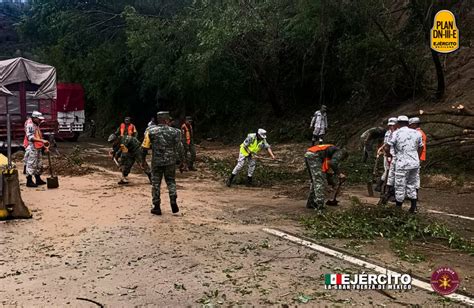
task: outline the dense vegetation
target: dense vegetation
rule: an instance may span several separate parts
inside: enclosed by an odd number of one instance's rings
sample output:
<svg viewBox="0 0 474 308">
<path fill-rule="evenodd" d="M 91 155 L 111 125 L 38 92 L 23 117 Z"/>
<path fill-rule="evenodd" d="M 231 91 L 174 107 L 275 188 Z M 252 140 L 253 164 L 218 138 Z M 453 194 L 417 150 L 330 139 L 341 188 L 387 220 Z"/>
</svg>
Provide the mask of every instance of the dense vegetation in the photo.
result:
<svg viewBox="0 0 474 308">
<path fill-rule="evenodd" d="M 24 43 L 29 43 L 32 58 L 57 66 L 60 81 L 81 82 L 87 91 L 87 111 L 98 120 L 98 125 L 104 127 L 114 125 L 126 114 L 132 115 L 141 126 L 159 109 L 170 109 L 177 118 L 189 113 L 195 116 L 201 132 L 210 137 L 237 136 L 260 123 L 278 129 L 279 137 L 294 137 L 293 131 L 307 127 L 309 117 L 320 104 L 327 104 L 333 115 L 344 107 L 343 117 L 350 119 L 368 111 L 373 113 L 407 99 L 423 95 L 443 95 L 444 85 L 432 81 L 435 65 L 427 41 L 433 13 L 446 6 L 459 14 L 467 5 L 462 1 L 450 1 L 442 7 L 428 0 L 397 1 L 385 0 L 352 1 L 306 0 L 245 0 L 227 1 L 197 0 L 100 0 L 93 1 L 34 0 L 19 24 L 19 31 Z"/>
</svg>

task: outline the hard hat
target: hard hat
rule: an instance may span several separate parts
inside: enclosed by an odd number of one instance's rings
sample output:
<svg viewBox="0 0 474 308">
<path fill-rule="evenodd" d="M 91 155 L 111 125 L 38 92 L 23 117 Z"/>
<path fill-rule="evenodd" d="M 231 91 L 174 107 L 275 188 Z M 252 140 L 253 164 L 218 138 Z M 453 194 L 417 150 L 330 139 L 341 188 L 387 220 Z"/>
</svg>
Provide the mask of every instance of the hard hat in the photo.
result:
<svg viewBox="0 0 474 308">
<path fill-rule="evenodd" d="M 409 119 L 409 124 L 418 124 L 420 123 L 420 119 L 418 117 L 414 117 Z"/>
<path fill-rule="evenodd" d="M 266 139 L 266 132 L 267 134 L 266 130 L 259 128 L 257 132 L 257 133 L 261 138 Z"/>
<path fill-rule="evenodd" d="M 157 113 L 157 120 L 160 119 L 169 119 L 167 120 L 171 119 L 170 115 L 168 111 L 160 111 L 158 112 Z"/>
<path fill-rule="evenodd" d="M 407 122 L 409 121 L 408 117 L 404 115 L 400 115 L 399 117 L 398 115 L 397 122 Z"/>
<path fill-rule="evenodd" d="M 118 137 L 114 134 L 111 134 L 108 138 L 108 140 L 107 140 L 109 143 L 114 142 L 117 138 Z"/>
<path fill-rule="evenodd" d="M 31 117 L 33 118 L 37 118 L 41 120 L 44 120 L 45 119 L 42 114 L 41 112 L 37 111 L 33 111 Z"/>
<path fill-rule="evenodd" d="M 397 119 L 396 117 L 392 117 L 388 119 L 388 124 L 389 126 L 394 125 L 397 123 Z"/>
</svg>

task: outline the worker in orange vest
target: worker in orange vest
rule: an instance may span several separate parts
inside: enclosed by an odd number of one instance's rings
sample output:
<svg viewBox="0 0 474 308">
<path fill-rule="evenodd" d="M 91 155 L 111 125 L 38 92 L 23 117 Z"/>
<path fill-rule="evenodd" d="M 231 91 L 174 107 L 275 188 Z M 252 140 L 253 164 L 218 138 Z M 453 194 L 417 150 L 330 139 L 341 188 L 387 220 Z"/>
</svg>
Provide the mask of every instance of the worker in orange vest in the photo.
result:
<svg viewBox="0 0 474 308">
<path fill-rule="evenodd" d="M 25 149 L 25 170 L 27 177 L 26 187 L 37 187 L 40 185 L 44 185 L 47 183 L 42 180 L 40 176 L 42 172 L 42 159 L 41 150 L 45 147 L 47 151 L 50 143 L 43 138 L 39 125 L 44 119 L 43 115 L 37 111 L 33 111 L 32 115 L 27 120 L 24 125 L 25 129 L 24 145 Z M 33 175 L 35 177 L 36 183 L 32 179 Z"/>
<path fill-rule="evenodd" d="M 426 160 L 427 139 L 427 137 L 423 130 L 420 127 L 420 120 L 418 117 L 414 117 L 409 119 L 409 128 L 415 129 L 416 130 L 420 133 L 422 137 L 423 147 L 422 149 L 419 157 L 420 161 L 420 167 L 417 174 L 416 185 L 416 189 L 419 190 L 420 186 L 420 170 L 421 166 Z"/>
<path fill-rule="evenodd" d="M 338 176 L 339 180 L 344 180 L 346 176 L 340 171 L 340 165 L 341 161 L 347 158 L 347 152 L 331 144 L 322 144 L 313 146 L 307 149 L 305 156 L 305 162 L 310 175 L 311 182 L 310 193 L 308 198 L 307 207 L 321 210 L 324 208 L 325 190 L 326 186 L 325 183 L 327 182 L 334 186 L 334 182 L 332 178 L 332 175 Z"/>
<path fill-rule="evenodd" d="M 135 126 L 131 122 L 131 118 L 129 117 L 125 117 L 124 122 L 120 125 L 115 134 L 116 135 L 122 137 L 125 135 L 131 136 L 137 138 L 138 134 L 138 133 Z"/>
<path fill-rule="evenodd" d="M 188 170 L 192 171 L 196 171 L 194 164 L 196 157 L 196 153 L 194 141 L 194 137 L 192 121 L 192 117 L 187 115 L 184 122 L 181 126 L 181 131 L 182 141 L 184 149 L 184 153 Z"/>
</svg>

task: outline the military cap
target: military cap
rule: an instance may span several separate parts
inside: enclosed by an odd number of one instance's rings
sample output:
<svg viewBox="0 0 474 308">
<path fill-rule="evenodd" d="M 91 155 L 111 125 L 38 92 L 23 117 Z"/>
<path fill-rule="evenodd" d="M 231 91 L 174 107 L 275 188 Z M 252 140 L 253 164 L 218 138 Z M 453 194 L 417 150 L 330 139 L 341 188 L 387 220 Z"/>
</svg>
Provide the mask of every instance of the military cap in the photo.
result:
<svg viewBox="0 0 474 308">
<path fill-rule="evenodd" d="M 157 114 L 157 119 L 171 119 L 170 115 L 168 111 L 159 111 Z"/>
<path fill-rule="evenodd" d="M 418 124 L 420 123 L 420 119 L 418 117 L 414 117 L 409 119 L 409 124 Z"/>
<path fill-rule="evenodd" d="M 408 117 L 404 115 L 400 115 L 399 117 L 398 115 L 397 122 L 407 122 L 409 121 Z"/>
</svg>

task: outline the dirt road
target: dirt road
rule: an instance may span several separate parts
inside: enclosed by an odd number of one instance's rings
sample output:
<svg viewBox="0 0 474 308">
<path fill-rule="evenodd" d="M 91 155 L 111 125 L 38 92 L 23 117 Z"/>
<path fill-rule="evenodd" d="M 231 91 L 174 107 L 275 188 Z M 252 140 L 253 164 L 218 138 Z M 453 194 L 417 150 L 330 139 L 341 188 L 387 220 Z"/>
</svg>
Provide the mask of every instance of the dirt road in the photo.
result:
<svg viewBox="0 0 474 308">
<path fill-rule="evenodd" d="M 145 176 L 132 173 L 130 186 L 117 186 L 118 174 L 106 157 L 106 150 L 101 144 L 89 145 L 89 153 L 94 153 L 96 167 L 101 169 L 89 175 L 60 178 L 60 188 L 56 190 L 28 189 L 22 185 L 23 198 L 35 216 L 32 220 L 1 222 L 0 227 L 3 235 L 0 239 L 0 303 L 5 306 L 73 306 L 92 307 L 96 305 L 77 299 L 79 297 L 91 299 L 110 307 L 145 305 L 154 306 L 245 305 L 298 304 L 309 300 L 309 304 L 380 305 L 440 305 L 443 300 L 440 296 L 417 289 L 408 292 L 394 293 L 395 300 L 375 291 L 324 291 L 324 274 L 346 271 L 357 272 L 362 270 L 344 262 L 263 233 L 262 228 L 271 227 L 302 234 L 299 222 L 300 216 L 310 214 L 305 208 L 305 201 L 282 196 L 277 188 L 227 188 L 205 171 L 178 175 L 178 199 L 181 209 L 180 215 L 172 216 L 167 198 L 163 198 L 163 216 L 159 217 L 150 214 L 151 204 L 150 186 Z M 463 279 L 473 279 L 471 264 L 462 273 Z M 421 277 L 428 276 L 423 267 Z"/>
</svg>

